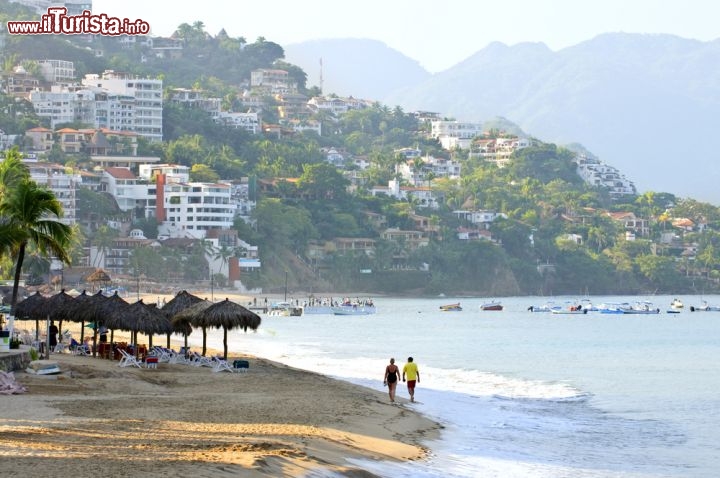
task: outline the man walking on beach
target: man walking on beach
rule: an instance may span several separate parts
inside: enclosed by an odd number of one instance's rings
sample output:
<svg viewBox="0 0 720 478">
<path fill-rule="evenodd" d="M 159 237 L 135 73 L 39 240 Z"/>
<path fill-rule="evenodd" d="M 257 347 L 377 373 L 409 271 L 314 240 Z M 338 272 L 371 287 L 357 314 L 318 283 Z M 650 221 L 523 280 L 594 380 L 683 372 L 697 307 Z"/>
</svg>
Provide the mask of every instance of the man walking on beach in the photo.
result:
<svg viewBox="0 0 720 478">
<path fill-rule="evenodd" d="M 406 382 L 407 377 L 407 386 L 410 397 L 410 401 L 414 403 L 414 397 L 415 385 L 420 382 L 420 376 L 417 364 L 413 362 L 413 357 L 408 357 L 407 362 L 404 366 L 402 376 L 403 382 Z"/>
</svg>

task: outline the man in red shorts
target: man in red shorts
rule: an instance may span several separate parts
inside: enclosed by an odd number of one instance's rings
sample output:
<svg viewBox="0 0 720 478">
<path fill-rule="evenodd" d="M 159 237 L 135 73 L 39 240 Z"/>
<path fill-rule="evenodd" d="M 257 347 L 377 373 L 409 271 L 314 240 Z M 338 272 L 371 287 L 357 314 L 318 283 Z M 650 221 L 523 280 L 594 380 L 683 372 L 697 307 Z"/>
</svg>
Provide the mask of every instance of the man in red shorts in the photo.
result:
<svg viewBox="0 0 720 478">
<path fill-rule="evenodd" d="M 404 366 L 402 377 L 404 383 L 407 377 L 407 386 L 410 397 L 411 402 L 414 402 L 414 397 L 415 385 L 420 382 L 420 376 L 417 364 L 413 362 L 413 357 L 408 357 L 407 362 Z"/>
</svg>

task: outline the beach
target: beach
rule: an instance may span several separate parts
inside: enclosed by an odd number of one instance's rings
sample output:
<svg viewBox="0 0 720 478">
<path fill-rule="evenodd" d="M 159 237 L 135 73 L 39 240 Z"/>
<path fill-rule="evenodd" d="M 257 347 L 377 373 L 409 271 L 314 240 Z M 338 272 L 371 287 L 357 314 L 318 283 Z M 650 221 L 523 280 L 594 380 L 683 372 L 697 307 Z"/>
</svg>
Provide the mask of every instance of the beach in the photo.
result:
<svg viewBox="0 0 720 478">
<path fill-rule="evenodd" d="M 234 476 L 304 476 L 310 473 L 338 476 L 376 476 L 348 462 L 348 458 L 375 460 L 422 460 L 427 452 L 422 443 L 438 436 L 440 426 L 405 406 L 405 398 L 393 406 L 385 393 L 266 360 L 230 352 L 230 359 L 243 358 L 251 362 L 248 373 L 213 372 L 211 368 L 162 363 L 155 369 L 118 367 L 116 361 L 65 354 L 53 354 L 50 359 L 58 362 L 62 372 L 57 375 L 35 375 L 16 371 L 15 378 L 28 392 L 1 398 L 0 439 L 1 473 L 5 476 L 35 476 L 42 473 L 79 477 L 106 475 L 118 477 L 144 475 L 213 477 Z"/>
</svg>

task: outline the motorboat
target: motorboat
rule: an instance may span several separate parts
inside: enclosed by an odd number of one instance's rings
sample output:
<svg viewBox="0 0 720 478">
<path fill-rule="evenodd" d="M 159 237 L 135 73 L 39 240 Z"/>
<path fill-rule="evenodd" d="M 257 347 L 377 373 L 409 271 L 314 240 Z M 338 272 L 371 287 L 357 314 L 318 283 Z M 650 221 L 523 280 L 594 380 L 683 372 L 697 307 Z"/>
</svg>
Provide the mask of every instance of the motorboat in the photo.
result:
<svg viewBox="0 0 720 478">
<path fill-rule="evenodd" d="M 554 310 L 558 310 L 562 308 L 552 302 L 547 303 L 542 305 L 537 306 L 533 305 L 529 306 L 527 310 L 530 312 L 538 313 L 549 313 Z"/>
<path fill-rule="evenodd" d="M 557 314 L 561 314 L 580 315 L 587 314 L 589 308 L 582 307 L 582 304 L 575 305 L 571 305 L 567 307 L 554 309 L 550 313 Z"/>
<path fill-rule="evenodd" d="M 603 314 L 624 314 L 626 309 L 628 309 L 632 306 L 628 303 L 625 302 L 621 303 L 604 303 L 598 306 L 598 311 Z"/>
<path fill-rule="evenodd" d="M 452 311 L 462 311 L 462 308 L 459 302 L 454 304 L 450 304 L 442 305 L 439 308 L 440 310 L 445 312 Z"/>
<path fill-rule="evenodd" d="M 484 311 L 501 311 L 503 310 L 503 306 L 501 302 L 499 301 L 494 301 L 494 300 L 489 302 L 483 303 L 480 307 L 480 309 Z"/>
<path fill-rule="evenodd" d="M 372 300 L 368 299 L 369 300 L 355 301 L 345 300 L 340 305 L 332 307 L 332 313 L 335 315 L 370 315 L 376 313 L 376 309 Z"/>
<path fill-rule="evenodd" d="M 289 302 L 277 302 L 272 305 L 268 312 L 268 316 L 301 316 L 303 312 L 302 308 L 296 306 Z"/>
<path fill-rule="evenodd" d="M 660 309 L 655 307 L 652 303 L 645 301 L 641 302 L 637 302 L 628 308 L 624 308 L 622 314 L 659 314 Z"/>
<path fill-rule="evenodd" d="M 690 310 L 691 312 L 698 311 L 720 311 L 720 306 L 716 305 L 710 305 L 706 302 L 708 301 L 703 301 L 701 306 L 690 306 Z"/>
</svg>

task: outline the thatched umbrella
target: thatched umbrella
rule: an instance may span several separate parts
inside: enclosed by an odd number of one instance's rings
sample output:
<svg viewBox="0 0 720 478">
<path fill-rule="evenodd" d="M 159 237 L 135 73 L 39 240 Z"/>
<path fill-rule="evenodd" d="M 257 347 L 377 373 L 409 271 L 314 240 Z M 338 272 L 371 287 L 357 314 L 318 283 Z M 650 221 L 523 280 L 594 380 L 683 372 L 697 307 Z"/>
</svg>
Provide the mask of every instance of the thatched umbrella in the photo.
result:
<svg viewBox="0 0 720 478">
<path fill-rule="evenodd" d="M 204 301 L 201 298 L 189 293 L 185 290 L 178 293 L 174 298 L 169 301 L 159 310 L 171 319 L 177 314 L 183 310 L 195 304 Z M 187 349 L 187 336 L 191 333 L 192 329 L 188 320 L 187 327 L 182 325 L 182 320 L 177 325 L 181 328 L 177 328 L 172 332 L 181 333 L 185 336 L 185 345 Z M 170 348 L 170 334 L 167 334 L 167 347 Z M 185 332 L 189 327 L 189 330 L 186 334 Z"/>
<path fill-rule="evenodd" d="M 123 330 L 130 331 L 132 335 L 132 341 L 135 345 L 135 352 L 137 357 L 138 347 L 137 335 L 141 332 L 148 335 L 150 339 L 153 334 L 166 333 L 173 330 L 171 320 L 163 314 L 156 307 L 147 305 L 140 298 L 140 300 L 125 307 L 112 324 L 115 328 Z"/>
<path fill-rule="evenodd" d="M 245 331 L 249 328 L 253 330 L 257 330 L 261 323 L 261 319 L 258 315 L 239 304 L 233 302 L 226 298 L 225 300 L 211 305 L 202 311 L 193 323 L 201 324 L 207 327 L 223 328 L 223 340 L 224 352 L 223 357 L 227 361 L 227 331 L 232 329 L 241 328 Z"/>
<path fill-rule="evenodd" d="M 45 303 L 49 299 L 38 292 L 26 298 L 16 305 L 15 316 L 17 320 L 35 320 L 36 324 L 36 340 L 39 340 L 39 321 L 46 318 L 45 317 L 46 308 Z"/>
<path fill-rule="evenodd" d="M 93 295 L 97 302 L 93 338 L 93 343 L 98 344 L 98 333 L 103 326 L 111 330 L 110 344 L 113 342 L 114 328 L 120 328 L 113 325 L 118 322 L 124 313 L 125 308 L 129 305 L 123 298 L 119 296 L 117 291 L 112 295 L 108 297 L 100 291 Z M 95 356 L 95 352 L 92 354 Z"/>
<path fill-rule="evenodd" d="M 171 321 L 173 328 L 173 332 L 179 334 L 183 335 L 184 339 L 184 346 L 183 350 L 186 351 L 188 350 L 188 336 L 192 333 L 193 329 L 189 319 L 180 317 L 182 318 L 172 317 Z"/>
<path fill-rule="evenodd" d="M 111 280 L 110 276 L 102 269 L 96 269 L 95 271 L 86 277 L 86 281 L 93 284 L 93 290 L 96 283 L 109 284 Z"/>
<path fill-rule="evenodd" d="M 196 325 L 202 328 L 203 336 L 202 356 L 206 355 L 207 330 L 206 332 L 207 327 L 203 324 L 196 321 L 202 312 L 214 303 L 203 298 L 202 300 L 176 314 L 172 319 L 173 323 L 179 323 L 181 327 L 183 322 L 185 322 L 192 326 L 192 325 Z M 185 348 L 187 351 L 187 336 L 185 336 Z"/>
<path fill-rule="evenodd" d="M 70 320 L 81 323 L 81 328 L 80 343 L 84 341 L 84 328 L 85 323 L 94 323 L 96 327 L 98 323 L 102 321 L 102 315 L 100 309 L 107 299 L 101 292 L 91 295 L 87 294 L 85 289 L 83 292 L 75 298 L 68 311 L 68 315 Z"/>
<path fill-rule="evenodd" d="M 50 297 L 45 304 L 47 311 L 47 319 L 53 321 L 58 321 L 58 329 L 62 335 L 62 322 L 65 320 L 71 320 L 70 312 L 75 298 L 68 294 L 67 294 L 64 289 L 58 293 Z"/>
</svg>

